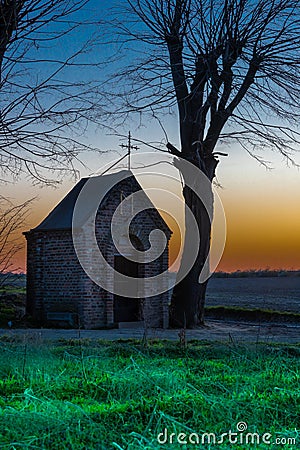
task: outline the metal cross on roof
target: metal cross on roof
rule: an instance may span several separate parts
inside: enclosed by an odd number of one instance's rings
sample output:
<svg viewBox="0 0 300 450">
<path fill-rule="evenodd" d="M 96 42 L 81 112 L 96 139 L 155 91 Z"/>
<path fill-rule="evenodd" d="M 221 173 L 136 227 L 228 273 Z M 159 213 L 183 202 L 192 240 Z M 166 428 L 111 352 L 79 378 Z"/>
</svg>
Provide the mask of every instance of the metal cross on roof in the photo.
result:
<svg viewBox="0 0 300 450">
<path fill-rule="evenodd" d="M 128 150 L 128 154 L 127 152 L 128 158 L 128 170 L 130 170 L 131 161 L 130 158 L 131 154 L 131 150 L 137 150 L 140 148 L 131 144 L 131 134 L 129 130 L 128 137 L 128 143 L 126 144 L 120 144 L 120 147 L 129 149 Z"/>
</svg>

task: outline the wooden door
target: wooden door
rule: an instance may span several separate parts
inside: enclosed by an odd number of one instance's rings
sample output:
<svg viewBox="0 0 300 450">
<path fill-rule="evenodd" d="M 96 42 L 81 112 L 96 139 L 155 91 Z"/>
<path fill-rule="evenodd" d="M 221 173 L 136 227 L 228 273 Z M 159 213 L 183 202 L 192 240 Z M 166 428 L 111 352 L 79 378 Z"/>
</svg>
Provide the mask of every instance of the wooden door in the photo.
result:
<svg viewBox="0 0 300 450">
<path fill-rule="evenodd" d="M 139 298 L 131 298 L 114 294 L 114 323 L 123 322 L 132 322 L 141 320 L 140 313 L 140 306 L 141 302 Z M 131 278 L 130 280 L 122 282 L 118 282 L 118 288 L 122 289 L 122 283 L 125 292 L 125 287 L 127 283 L 131 284 L 136 283 L 136 289 L 138 289 L 138 283 L 132 280 L 132 277 L 137 278 L 139 271 L 139 267 L 138 263 L 130 260 L 118 254 L 115 258 L 115 270 Z"/>
</svg>

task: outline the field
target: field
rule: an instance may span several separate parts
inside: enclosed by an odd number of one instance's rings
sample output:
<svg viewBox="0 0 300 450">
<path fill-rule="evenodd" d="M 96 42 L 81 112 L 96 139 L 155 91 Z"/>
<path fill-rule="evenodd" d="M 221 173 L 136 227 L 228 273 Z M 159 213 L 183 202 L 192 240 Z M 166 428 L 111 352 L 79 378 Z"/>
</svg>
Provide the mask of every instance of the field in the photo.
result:
<svg viewBox="0 0 300 450">
<path fill-rule="evenodd" d="M 209 281 L 207 291 L 207 298 L 206 302 L 207 306 L 234 306 L 247 309 L 251 308 L 266 309 L 276 311 L 283 311 L 296 313 L 300 313 L 300 277 L 294 276 L 289 277 L 258 277 L 236 278 L 213 278 Z"/>
<path fill-rule="evenodd" d="M 206 315 L 207 318 L 221 319 L 234 319 L 238 321 L 246 320 L 250 320 L 274 322 L 282 322 L 291 321 L 300 323 L 300 277 L 298 271 L 290 276 L 275 276 L 227 278 L 212 277 L 208 284 L 206 303 L 207 310 Z M 0 327 L 7 327 L 8 321 L 12 321 L 16 327 L 22 327 L 26 326 L 26 320 L 20 320 L 25 312 L 25 298 L 26 298 L 24 285 L 25 281 L 24 276 L 23 278 L 14 280 L 14 285 L 5 288 L 0 286 Z M 270 314 L 266 316 L 247 313 L 250 310 L 265 311 L 272 312 L 289 313 L 292 317 L 287 314 L 283 317 L 274 317 Z M 219 308 L 226 308 L 226 316 Z M 242 314 L 236 314 L 236 310 L 242 312 Z M 171 278 L 175 278 L 175 273 Z"/>
<path fill-rule="evenodd" d="M 299 449 L 300 407 L 299 370 L 300 366 L 300 347 L 283 345 L 224 345 L 213 343 L 189 342 L 186 347 L 178 342 L 167 342 L 159 340 L 144 342 L 139 341 L 115 342 L 80 340 L 64 340 L 50 344 L 38 339 L 28 339 L 2 337 L 0 341 L 0 450 L 17 449 L 81 450 L 140 449 L 244 449 L 248 448 L 269 449 L 280 448 Z"/>
</svg>

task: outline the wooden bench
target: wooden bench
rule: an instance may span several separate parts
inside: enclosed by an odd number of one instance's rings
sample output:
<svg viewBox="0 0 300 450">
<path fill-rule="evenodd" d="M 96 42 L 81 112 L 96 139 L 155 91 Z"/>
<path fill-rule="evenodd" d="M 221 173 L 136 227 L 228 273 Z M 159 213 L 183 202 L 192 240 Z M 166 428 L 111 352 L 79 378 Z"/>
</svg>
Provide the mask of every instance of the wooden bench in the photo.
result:
<svg viewBox="0 0 300 450">
<path fill-rule="evenodd" d="M 48 312 L 47 315 L 47 321 L 57 322 L 63 324 L 61 323 L 65 323 L 70 326 L 74 326 L 76 323 L 76 314 L 69 312 Z"/>
</svg>

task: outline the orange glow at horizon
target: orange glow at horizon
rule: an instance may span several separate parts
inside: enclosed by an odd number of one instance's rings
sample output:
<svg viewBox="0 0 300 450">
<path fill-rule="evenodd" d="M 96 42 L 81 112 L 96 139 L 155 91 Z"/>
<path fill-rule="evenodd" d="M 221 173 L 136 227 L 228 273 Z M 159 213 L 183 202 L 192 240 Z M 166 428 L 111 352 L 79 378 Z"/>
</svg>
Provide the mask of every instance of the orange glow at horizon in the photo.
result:
<svg viewBox="0 0 300 450">
<path fill-rule="evenodd" d="M 219 171 L 222 179 L 218 179 L 224 188 L 217 191 L 223 203 L 227 224 L 227 238 L 223 256 L 216 270 L 230 272 L 237 270 L 266 269 L 300 270 L 300 178 L 298 170 L 279 167 L 279 171 L 267 172 L 262 168 L 256 168 L 252 162 L 247 160 L 247 164 L 226 162 Z M 65 195 L 72 187 L 72 183 L 66 184 L 61 188 L 56 190 L 49 190 L 45 188 L 39 191 L 39 198 L 33 205 L 31 214 L 24 226 L 24 231 L 37 226 Z M 167 214 L 162 214 L 167 223 L 174 232 L 170 242 L 170 264 L 176 259 L 180 246 L 180 235 L 177 226 L 172 218 Z M 31 187 L 28 191 L 16 187 L 17 195 L 11 194 L 11 198 L 24 200 L 36 195 L 36 188 Z M 15 256 L 14 265 L 25 271 L 25 238 L 20 233 L 20 238 L 24 244 L 24 250 Z M 171 190 L 175 188 L 173 184 Z"/>
<path fill-rule="evenodd" d="M 255 202 L 249 202 L 242 210 L 240 203 L 229 201 L 227 206 L 224 199 L 227 221 L 227 238 L 223 256 L 217 270 L 228 271 L 243 270 L 267 268 L 281 270 L 299 270 L 300 266 L 300 211 L 292 201 L 280 202 L 277 206 L 267 202 L 263 194 L 260 199 L 256 199 Z"/>
</svg>

